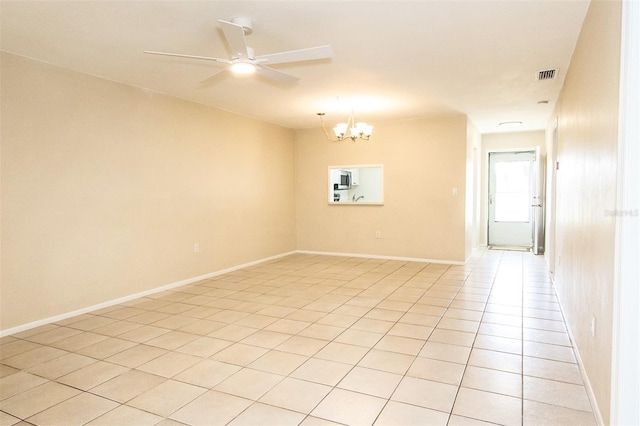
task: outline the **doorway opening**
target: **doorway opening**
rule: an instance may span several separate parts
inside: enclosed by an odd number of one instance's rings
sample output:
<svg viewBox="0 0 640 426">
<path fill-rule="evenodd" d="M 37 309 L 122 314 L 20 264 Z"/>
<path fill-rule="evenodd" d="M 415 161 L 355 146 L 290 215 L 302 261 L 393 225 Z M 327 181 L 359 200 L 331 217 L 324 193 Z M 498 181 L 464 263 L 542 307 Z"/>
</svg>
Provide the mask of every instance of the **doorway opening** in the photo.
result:
<svg viewBox="0 0 640 426">
<path fill-rule="evenodd" d="M 536 157 L 536 151 L 520 151 L 516 152 L 489 152 L 489 166 L 488 227 L 487 232 L 489 248 L 520 250 L 528 251 L 532 249 L 534 240 L 534 218 L 533 205 L 536 177 L 534 164 Z"/>
</svg>

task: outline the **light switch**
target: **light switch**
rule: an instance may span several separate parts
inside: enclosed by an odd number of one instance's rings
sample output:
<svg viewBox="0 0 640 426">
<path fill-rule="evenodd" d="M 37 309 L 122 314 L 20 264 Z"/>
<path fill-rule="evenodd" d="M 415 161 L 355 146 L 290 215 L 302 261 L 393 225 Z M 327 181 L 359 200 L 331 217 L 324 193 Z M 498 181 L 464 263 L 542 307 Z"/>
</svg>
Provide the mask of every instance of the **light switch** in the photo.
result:
<svg viewBox="0 0 640 426">
<path fill-rule="evenodd" d="M 457 196 L 458 194 L 458 189 L 459 188 L 455 187 L 453 188 L 452 189 L 452 196 Z"/>
</svg>

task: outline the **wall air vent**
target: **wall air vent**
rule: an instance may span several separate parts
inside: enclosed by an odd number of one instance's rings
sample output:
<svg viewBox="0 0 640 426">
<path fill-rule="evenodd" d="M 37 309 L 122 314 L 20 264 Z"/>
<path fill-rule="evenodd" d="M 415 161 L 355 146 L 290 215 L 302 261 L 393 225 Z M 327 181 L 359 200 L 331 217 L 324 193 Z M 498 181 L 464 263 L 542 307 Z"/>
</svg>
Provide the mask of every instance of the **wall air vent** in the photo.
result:
<svg viewBox="0 0 640 426">
<path fill-rule="evenodd" d="M 550 70 L 546 70 L 538 71 L 537 75 L 537 79 L 538 81 L 549 80 L 554 79 L 557 75 L 557 69 L 548 69 Z"/>
</svg>

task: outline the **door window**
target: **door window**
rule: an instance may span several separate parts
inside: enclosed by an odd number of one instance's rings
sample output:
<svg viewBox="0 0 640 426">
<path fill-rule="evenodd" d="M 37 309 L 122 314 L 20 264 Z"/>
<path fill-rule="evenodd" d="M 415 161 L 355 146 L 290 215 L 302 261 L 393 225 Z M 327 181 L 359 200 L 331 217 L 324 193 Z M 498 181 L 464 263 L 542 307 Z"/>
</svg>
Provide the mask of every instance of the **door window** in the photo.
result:
<svg viewBox="0 0 640 426">
<path fill-rule="evenodd" d="M 529 222 L 531 211 L 531 161 L 510 161 L 496 162 L 494 165 L 495 179 L 495 190 L 494 194 L 495 212 L 495 221 L 502 222 Z"/>
</svg>

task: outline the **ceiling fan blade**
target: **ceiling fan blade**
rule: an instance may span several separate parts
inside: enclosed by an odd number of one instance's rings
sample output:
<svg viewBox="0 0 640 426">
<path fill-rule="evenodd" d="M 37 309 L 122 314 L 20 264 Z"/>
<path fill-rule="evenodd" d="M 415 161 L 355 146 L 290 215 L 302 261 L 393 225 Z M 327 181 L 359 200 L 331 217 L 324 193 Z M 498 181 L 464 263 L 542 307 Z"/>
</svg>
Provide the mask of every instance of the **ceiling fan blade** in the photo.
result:
<svg viewBox="0 0 640 426">
<path fill-rule="evenodd" d="M 229 63 L 229 60 L 224 59 L 209 57 L 191 55 L 172 53 L 167 52 L 149 51 L 144 51 L 144 53 L 149 54 L 167 56 L 187 58 L 195 59 L 212 61 L 222 63 Z"/>
<path fill-rule="evenodd" d="M 330 45 L 323 45 L 325 46 L 320 46 L 296 50 L 288 51 L 265 55 L 261 55 L 254 58 L 258 61 L 265 61 L 268 65 L 293 62 L 322 59 L 333 57 L 333 52 Z"/>
<path fill-rule="evenodd" d="M 225 37 L 232 52 L 232 58 L 249 58 L 243 26 L 222 20 L 219 20 L 222 26 Z"/>
<path fill-rule="evenodd" d="M 199 83 L 200 88 L 201 87 L 205 87 L 211 85 L 215 83 L 223 76 L 227 73 L 228 69 L 224 69 L 219 71 Z"/>
<path fill-rule="evenodd" d="M 257 66 L 257 73 L 262 76 L 270 79 L 274 80 L 283 84 L 293 84 L 300 80 L 299 78 L 271 68 L 264 66 Z"/>
</svg>

